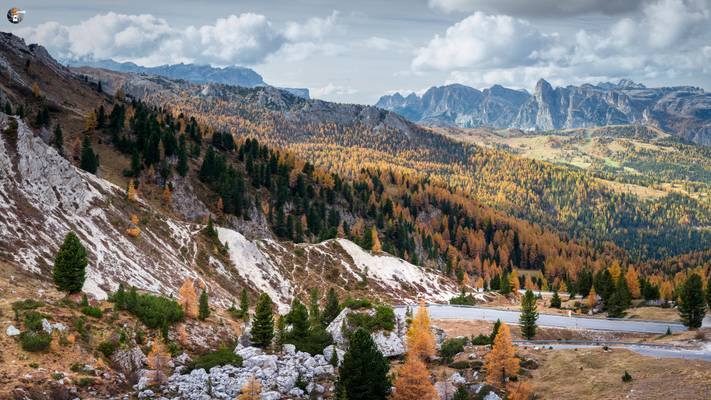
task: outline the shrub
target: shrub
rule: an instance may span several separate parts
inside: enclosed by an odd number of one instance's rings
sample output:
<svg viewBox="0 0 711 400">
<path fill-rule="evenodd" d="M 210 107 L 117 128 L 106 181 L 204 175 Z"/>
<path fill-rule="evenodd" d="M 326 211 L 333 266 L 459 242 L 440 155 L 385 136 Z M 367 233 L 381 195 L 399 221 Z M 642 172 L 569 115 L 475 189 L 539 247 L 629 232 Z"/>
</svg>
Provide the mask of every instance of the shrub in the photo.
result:
<svg viewBox="0 0 711 400">
<path fill-rule="evenodd" d="M 461 370 L 465 369 L 470 368 L 470 364 L 469 362 L 464 360 L 460 360 L 452 363 L 448 366 L 454 369 Z"/>
<path fill-rule="evenodd" d="M 119 345 L 115 342 L 111 341 L 105 341 L 101 343 L 100 343 L 98 347 L 98 349 L 105 357 L 109 358 L 117 350 L 118 346 Z"/>
<path fill-rule="evenodd" d="M 12 309 L 16 311 L 21 311 L 35 309 L 40 307 L 43 306 L 43 303 L 35 300 L 33 299 L 24 299 L 26 300 L 17 301 L 12 303 Z"/>
<path fill-rule="evenodd" d="M 463 293 L 458 296 L 450 299 L 449 303 L 455 305 L 465 305 L 472 306 L 476 304 L 476 300 L 471 294 L 467 295 Z"/>
<path fill-rule="evenodd" d="M 129 297 L 131 301 L 128 301 L 127 310 L 133 314 L 146 326 L 154 329 L 172 325 L 184 319 L 184 311 L 178 302 L 164 297 L 147 294 L 136 295 L 130 294 Z"/>
<path fill-rule="evenodd" d="M 51 374 L 52 379 L 57 380 L 59 380 L 63 378 L 64 376 L 64 374 L 60 372 L 55 372 Z"/>
<path fill-rule="evenodd" d="M 25 313 L 23 322 L 26 330 L 33 331 L 37 332 L 42 330 L 42 319 L 46 317 L 38 312 L 34 311 L 30 311 Z"/>
<path fill-rule="evenodd" d="M 467 338 L 455 338 L 453 339 L 449 339 L 444 341 L 441 346 L 440 355 L 446 362 L 450 362 L 455 355 L 459 353 L 464 351 L 464 347 L 467 342 Z"/>
<path fill-rule="evenodd" d="M 81 312 L 86 315 L 99 319 L 103 316 L 103 313 L 101 309 L 97 307 L 88 306 L 84 306 L 81 308 Z"/>
<path fill-rule="evenodd" d="M 347 318 L 348 318 L 349 325 L 353 327 L 353 331 L 360 327 L 371 333 L 380 330 L 392 331 L 395 327 L 395 315 L 393 309 L 386 305 L 376 305 L 375 315 L 370 315 L 366 313 L 350 313 Z"/>
<path fill-rule="evenodd" d="M 334 343 L 331 334 L 327 332 L 325 328 L 321 326 L 316 326 L 311 328 L 310 328 L 307 335 L 302 337 L 296 337 L 292 335 L 287 335 L 285 338 L 284 343 L 294 344 L 297 350 L 306 352 L 312 355 L 321 354 L 326 347 Z"/>
<path fill-rule="evenodd" d="M 84 317 L 80 317 L 74 321 L 74 327 L 77 331 L 82 339 L 87 343 L 90 339 L 90 328 L 86 323 L 86 321 Z"/>
<path fill-rule="evenodd" d="M 184 374 L 196 369 L 205 369 L 205 371 L 209 371 L 212 367 L 224 365 L 233 365 L 237 367 L 242 367 L 242 358 L 234 353 L 232 348 L 228 346 L 224 346 L 216 351 L 204 354 L 191 361 L 186 367 L 187 367 L 183 372 Z"/>
<path fill-rule="evenodd" d="M 632 377 L 626 370 L 622 377 L 622 381 L 624 382 L 628 382 L 632 381 L 633 378 Z"/>
<path fill-rule="evenodd" d="M 31 368 L 36 369 L 39 367 L 39 364 L 34 362 L 27 365 Z"/>
<path fill-rule="evenodd" d="M 487 335 L 479 334 L 479 335 L 473 338 L 472 339 L 472 345 L 482 346 L 483 345 L 490 345 L 491 343 L 491 337 Z"/>
<path fill-rule="evenodd" d="M 38 352 L 47 350 L 49 348 L 51 341 L 51 336 L 45 332 L 24 331 L 20 335 L 20 340 L 22 349 L 29 352 Z"/>
<path fill-rule="evenodd" d="M 77 384 L 79 385 L 77 386 L 83 387 L 92 386 L 94 383 L 94 379 L 89 377 L 84 377 L 80 378 Z"/>
<path fill-rule="evenodd" d="M 70 366 L 70 370 L 73 372 L 88 375 L 94 375 L 95 371 L 86 365 L 81 363 L 74 363 Z"/>
<path fill-rule="evenodd" d="M 353 310 L 357 310 L 363 308 L 372 308 L 372 303 L 370 300 L 366 299 L 353 299 L 349 297 L 344 300 L 343 305 L 344 308 L 348 308 Z"/>
</svg>

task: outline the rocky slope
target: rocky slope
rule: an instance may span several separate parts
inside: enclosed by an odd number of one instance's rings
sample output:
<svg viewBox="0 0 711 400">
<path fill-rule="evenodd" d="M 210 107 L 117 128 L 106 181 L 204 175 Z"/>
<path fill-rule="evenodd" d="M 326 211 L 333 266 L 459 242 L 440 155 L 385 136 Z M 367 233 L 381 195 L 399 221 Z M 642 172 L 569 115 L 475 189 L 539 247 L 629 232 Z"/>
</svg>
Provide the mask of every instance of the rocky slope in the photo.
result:
<svg viewBox="0 0 711 400">
<path fill-rule="evenodd" d="M 129 62 L 120 63 L 112 60 L 72 62 L 68 64 L 74 67 L 87 67 L 100 68 L 120 72 L 127 72 L 163 76 L 168 78 L 184 80 L 196 83 L 215 83 L 253 88 L 267 85 L 260 74 L 249 68 L 237 66 L 230 66 L 221 68 L 208 65 L 184 64 L 163 65 L 154 67 L 145 67 Z M 305 88 L 280 88 L 294 95 L 309 99 L 309 90 Z"/>
<path fill-rule="evenodd" d="M 602 83 L 595 85 L 570 86 L 553 88 L 547 81 L 540 79 L 533 94 L 504 88 L 498 85 L 482 91 L 458 84 L 431 88 L 420 97 L 414 94 L 404 97 L 398 93 L 381 97 L 376 106 L 399 113 L 412 121 L 441 126 L 511 128 L 526 130 L 550 130 L 626 124 L 643 124 L 652 125 L 698 144 L 711 145 L 711 94 L 700 88 L 687 86 L 652 88 L 623 79 L 618 84 Z"/>
<path fill-rule="evenodd" d="M 49 277 L 54 253 L 69 230 L 75 231 L 86 245 L 91 258 L 85 290 L 100 298 L 123 282 L 150 291 L 174 295 L 186 277 L 200 278 L 207 282 L 216 300 L 226 306 L 234 298 L 242 283 L 257 292 L 267 291 L 278 304 L 284 306 L 290 302 L 294 295 L 305 294 L 308 288 L 335 285 L 341 290 L 355 289 L 358 285 L 372 296 L 396 300 L 415 299 L 420 293 L 432 300 L 444 300 L 457 292 L 453 282 L 396 258 L 385 255 L 371 255 L 350 242 L 342 240 L 310 245 L 277 242 L 270 239 L 250 241 L 233 229 L 219 228 L 220 242 L 227 245 L 229 257 L 222 257 L 205 250 L 199 235 L 202 226 L 177 220 L 142 201 L 135 203 L 126 201 L 125 191 L 105 180 L 79 170 L 38 137 L 20 120 L 17 131 L 0 134 L 0 230 L 3 240 L 0 244 L 0 257 L 32 272 Z M 126 232 L 132 214 L 139 216 L 140 237 L 132 238 Z M 9 117 L 1 115 L 0 126 L 4 131 L 9 125 Z M 359 283 L 367 279 L 367 286 Z"/>
</svg>

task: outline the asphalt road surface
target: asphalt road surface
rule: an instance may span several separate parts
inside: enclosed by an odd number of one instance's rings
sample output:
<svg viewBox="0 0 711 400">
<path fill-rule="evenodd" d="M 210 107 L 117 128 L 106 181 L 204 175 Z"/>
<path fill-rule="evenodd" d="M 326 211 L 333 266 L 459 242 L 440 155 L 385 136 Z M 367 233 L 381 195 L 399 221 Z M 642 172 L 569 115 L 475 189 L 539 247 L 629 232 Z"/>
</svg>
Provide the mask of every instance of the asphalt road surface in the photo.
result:
<svg viewBox="0 0 711 400">
<path fill-rule="evenodd" d="M 537 322 L 538 326 L 547 327 L 608 331 L 665 334 L 668 328 L 673 332 L 680 332 L 685 331 L 686 327 L 679 323 L 656 321 L 649 321 L 629 319 L 610 319 L 583 317 L 579 317 L 551 314 L 540 314 Z M 453 319 L 495 321 L 499 319 L 510 324 L 517 324 L 519 320 L 519 311 L 502 310 L 491 308 L 445 305 L 432 304 L 427 306 L 431 319 Z M 405 314 L 405 306 L 396 308 L 397 314 Z"/>
</svg>

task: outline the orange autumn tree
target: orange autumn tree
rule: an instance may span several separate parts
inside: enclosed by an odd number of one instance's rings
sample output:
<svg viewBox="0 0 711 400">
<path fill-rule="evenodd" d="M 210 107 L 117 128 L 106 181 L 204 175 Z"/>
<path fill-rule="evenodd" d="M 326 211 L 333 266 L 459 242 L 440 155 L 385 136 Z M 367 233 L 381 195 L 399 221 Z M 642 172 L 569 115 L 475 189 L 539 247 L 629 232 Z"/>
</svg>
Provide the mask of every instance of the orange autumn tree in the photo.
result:
<svg viewBox="0 0 711 400">
<path fill-rule="evenodd" d="M 398 375 L 395 384 L 395 391 L 392 400 L 434 400 L 438 399 L 437 393 L 429 379 L 429 372 L 423 362 L 416 356 L 412 355 L 408 355 L 406 362 L 398 371 Z"/>
<path fill-rule="evenodd" d="M 639 281 L 639 275 L 634 267 L 630 266 L 625 274 L 625 279 L 631 295 L 633 299 L 637 299 L 641 297 L 641 289 Z"/>
<path fill-rule="evenodd" d="M 382 250 L 382 246 L 380 241 L 378 237 L 378 233 L 375 227 L 374 226 L 371 230 L 372 244 L 372 252 L 376 253 L 380 253 Z"/>
<path fill-rule="evenodd" d="M 430 327 L 430 319 L 424 300 L 420 300 L 417 312 L 412 321 L 409 329 L 407 335 L 408 352 L 409 356 L 423 359 L 434 356 L 436 351 L 435 344 L 435 339 Z"/>
<path fill-rule="evenodd" d="M 508 378 L 517 374 L 519 369 L 519 361 L 515 356 L 515 350 L 512 343 L 509 327 L 506 323 L 502 323 L 493 344 L 492 349 L 485 357 L 485 365 L 487 372 L 486 382 L 499 388 L 503 389 Z"/>
<path fill-rule="evenodd" d="M 597 302 L 597 295 L 595 291 L 594 286 L 590 291 L 587 300 L 587 304 L 588 308 L 593 309 L 595 306 Z"/>
<path fill-rule="evenodd" d="M 151 351 L 147 357 L 147 363 L 152 372 L 153 383 L 158 384 L 166 383 L 168 376 L 165 371 L 167 370 L 172 359 L 165 349 L 165 347 L 160 340 L 154 340 L 152 346 Z"/>
<path fill-rule="evenodd" d="M 251 376 L 242 388 L 241 393 L 235 400 L 260 400 L 261 390 L 261 385 L 259 381 L 253 376 Z"/>
<path fill-rule="evenodd" d="M 181 306 L 185 312 L 186 316 L 190 318 L 197 318 L 199 313 L 198 303 L 198 299 L 194 284 L 194 280 L 191 278 L 187 278 L 179 290 L 179 301 Z"/>
<path fill-rule="evenodd" d="M 519 380 L 518 382 L 510 382 L 507 386 L 507 400 L 529 400 L 533 394 L 529 382 Z"/>
</svg>

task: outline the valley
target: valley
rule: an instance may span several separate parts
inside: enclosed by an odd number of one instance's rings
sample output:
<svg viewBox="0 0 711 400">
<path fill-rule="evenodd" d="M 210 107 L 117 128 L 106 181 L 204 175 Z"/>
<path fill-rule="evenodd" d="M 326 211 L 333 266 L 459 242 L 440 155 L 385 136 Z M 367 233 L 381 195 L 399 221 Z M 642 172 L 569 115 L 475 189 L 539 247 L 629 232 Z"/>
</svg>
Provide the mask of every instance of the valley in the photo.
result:
<svg viewBox="0 0 711 400">
<path fill-rule="evenodd" d="M 0 399 L 151 399 L 524 400 L 564 398 L 707 398 L 711 347 L 707 310 L 711 305 L 711 170 L 706 90 L 692 86 L 649 88 L 629 80 L 555 88 L 541 78 L 532 93 L 496 85 L 482 91 L 458 84 L 430 88 L 423 95 L 385 95 L 375 106 L 325 101 L 309 96 L 309 90 L 271 87 L 254 69 L 221 63 L 149 62 L 152 66 L 97 57 L 57 59 L 44 47 L 0 31 L 0 191 Z M 266 35 L 289 48 L 299 38 L 319 36 L 316 18 L 304 29 L 290 21 L 287 31 Z M 664 383 L 677 378 L 684 390 Z M 238 24 L 233 15 L 219 24 Z M 259 27 L 259 16 L 244 16 Z"/>
</svg>

